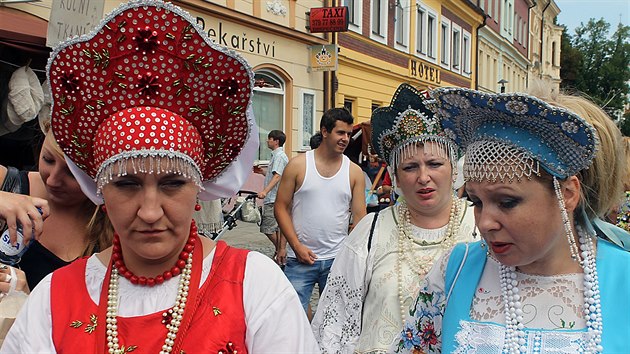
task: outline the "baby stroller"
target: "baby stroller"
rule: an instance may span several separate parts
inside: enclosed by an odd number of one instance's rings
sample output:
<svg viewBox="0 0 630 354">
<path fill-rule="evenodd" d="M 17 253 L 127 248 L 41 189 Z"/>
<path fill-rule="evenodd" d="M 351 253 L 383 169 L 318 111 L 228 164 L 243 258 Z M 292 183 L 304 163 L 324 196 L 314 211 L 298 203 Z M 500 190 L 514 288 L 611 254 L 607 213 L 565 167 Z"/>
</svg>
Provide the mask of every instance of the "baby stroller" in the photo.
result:
<svg viewBox="0 0 630 354">
<path fill-rule="evenodd" d="M 237 224 L 238 219 L 249 222 L 260 222 L 260 212 L 256 206 L 257 192 L 241 190 L 232 198 L 226 198 L 222 200 L 222 205 L 224 209 L 232 205 L 231 209 L 227 212 L 223 211 L 223 222 L 222 227 L 217 233 L 211 233 L 210 238 L 217 240 L 221 238 L 228 230 L 232 230 Z"/>
</svg>

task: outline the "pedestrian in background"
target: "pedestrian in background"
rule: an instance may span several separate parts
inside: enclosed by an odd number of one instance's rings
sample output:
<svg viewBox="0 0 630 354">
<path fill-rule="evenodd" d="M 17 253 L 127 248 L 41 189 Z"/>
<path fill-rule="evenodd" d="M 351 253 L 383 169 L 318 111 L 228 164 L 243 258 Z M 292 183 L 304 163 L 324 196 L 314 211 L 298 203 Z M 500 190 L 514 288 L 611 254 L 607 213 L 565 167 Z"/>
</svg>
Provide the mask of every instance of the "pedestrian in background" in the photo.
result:
<svg viewBox="0 0 630 354">
<path fill-rule="evenodd" d="M 324 289 L 330 268 L 342 242 L 348 234 L 351 216 L 354 223 L 358 223 L 366 212 L 364 192 L 365 186 L 363 173 L 359 166 L 351 162 L 343 153 L 349 142 L 352 133 L 353 117 L 345 108 L 334 108 L 325 112 L 320 123 L 322 142 L 318 147 L 292 159 L 286 167 L 280 183 L 275 206 L 275 214 L 280 228 L 290 247 L 287 251 L 287 260 L 285 274 L 296 290 L 306 312 L 314 286 L 318 284 L 320 292 Z"/>
<path fill-rule="evenodd" d="M 265 175 L 264 185 L 264 189 L 258 193 L 258 198 L 263 199 L 263 207 L 260 231 L 266 235 L 273 244 L 275 248 L 275 261 L 283 267 L 286 262 L 286 246 L 280 251 L 280 231 L 274 213 L 274 205 L 280 181 L 284 170 L 288 162 L 288 158 L 283 149 L 284 144 L 286 140 L 286 135 L 281 130 L 273 130 L 268 133 L 267 145 L 272 152 L 268 167 L 261 173 Z"/>
</svg>

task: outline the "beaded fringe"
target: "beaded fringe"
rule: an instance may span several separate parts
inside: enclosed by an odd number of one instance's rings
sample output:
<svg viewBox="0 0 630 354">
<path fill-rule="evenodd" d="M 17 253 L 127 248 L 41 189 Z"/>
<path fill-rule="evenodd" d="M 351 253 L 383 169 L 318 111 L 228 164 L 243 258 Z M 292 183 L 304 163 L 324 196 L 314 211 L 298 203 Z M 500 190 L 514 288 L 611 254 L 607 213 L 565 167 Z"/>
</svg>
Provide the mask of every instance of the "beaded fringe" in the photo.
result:
<svg viewBox="0 0 630 354">
<path fill-rule="evenodd" d="M 404 159 L 416 155 L 420 150 L 420 144 L 423 152 L 428 141 L 434 144 L 431 144 L 428 152 L 439 157 L 444 158 L 450 161 L 452 166 L 455 167 L 457 162 L 456 152 L 451 143 L 450 143 L 445 140 L 438 137 L 430 138 L 419 136 L 415 138 L 409 139 L 402 144 L 398 146 L 393 150 L 391 159 L 392 166 L 395 170 Z"/>
<path fill-rule="evenodd" d="M 424 151 L 427 142 L 431 142 L 429 153 L 448 160 L 450 161 L 452 168 L 452 180 L 455 181 L 457 177 L 457 152 L 452 142 L 441 137 L 437 136 L 418 136 L 407 140 L 395 148 L 394 148 L 390 158 L 391 160 L 388 168 L 391 176 L 395 176 L 395 171 L 402 161 L 409 157 L 416 155 L 420 150 Z M 392 181 L 394 190 L 399 194 L 396 178 L 393 178 Z"/>
<path fill-rule="evenodd" d="M 540 166 L 538 162 L 525 153 L 508 144 L 497 141 L 479 141 L 473 143 L 467 147 L 463 169 L 464 180 L 478 182 L 486 181 L 503 183 L 507 182 L 520 181 L 524 178 L 531 179 L 532 175 L 540 176 Z"/>
<path fill-rule="evenodd" d="M 111 182 L 115 177 L 124 176 L 130 173 L 134 174 L 141 173 L 156 174 L 171 173 L 183 176 L 190 179 L 199 187 L 203 189 L 200 170 L 196 163 L 187 155 L 176 151 L 141 149 L 143 150 L 126 151 L 113 156 L 108 159 L 102 164 L 97 173 L 95 179 L 97 183 L 97 194 L 101 195 L 102 189 L 105 185 Z"/>
</svg>

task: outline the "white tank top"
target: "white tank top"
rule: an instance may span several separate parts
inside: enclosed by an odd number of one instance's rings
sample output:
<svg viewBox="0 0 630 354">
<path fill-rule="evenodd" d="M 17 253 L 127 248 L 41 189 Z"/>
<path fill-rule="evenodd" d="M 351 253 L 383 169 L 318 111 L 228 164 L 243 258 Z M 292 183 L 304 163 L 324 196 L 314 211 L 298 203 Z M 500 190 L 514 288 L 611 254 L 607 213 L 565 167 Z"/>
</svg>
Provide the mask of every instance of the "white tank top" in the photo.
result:
<svg viewBox="0 0 630 354">
<path fill-rule="evenodd" d="M 294 193 L 292 208 L 292 219 L 299 241 L 315 253 L 319 260 L 331 259 L 335 257 L 342 241 L 348 234 L 352 194 L 350 184 L 350 160 L 344 154 L 341 167 L 333 177 L 322 177 L 316 169 L 313 150 L 306 152 L 306 168 L 304 180 L 299 189 Z M 286 252 L 289 257 L 295 257 L 293 250 L 289 247 Z"/>
</svg>

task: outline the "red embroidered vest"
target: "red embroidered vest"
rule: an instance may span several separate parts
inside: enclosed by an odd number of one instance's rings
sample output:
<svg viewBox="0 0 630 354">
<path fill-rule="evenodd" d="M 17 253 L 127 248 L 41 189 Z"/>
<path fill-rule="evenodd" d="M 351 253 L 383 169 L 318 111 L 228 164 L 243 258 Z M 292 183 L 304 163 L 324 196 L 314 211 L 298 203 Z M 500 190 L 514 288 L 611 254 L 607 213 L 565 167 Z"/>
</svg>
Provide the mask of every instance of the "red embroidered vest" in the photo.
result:
<svg viewBox="0 0 630 354">
<path fill-rule="evenodd" d="M 217 244 L 210 274 L 198 292 L 203 295 L 183 339 L 182 353 L 201 353 L 247 353 L 245 342 L 246 328 L 243 300 L 243 281 L 248 251 L 227 246 L 222 240 Z M 54 272 L 52 277 L 51 292 L 52 337 L 57 353 L 87 353 L 94 352 L 97 344 L 96 326 L 105 326 L 105 319 L 97 318 L 98 306 L 90 299 L 85 282 L 86 257 Z M 148 315 L 128 318 L 117 317 L 120 346 L 135 354 L 160 352 L 167 333 L 166 325 L 162 323 L 164 310 Z"/>
</svg>

